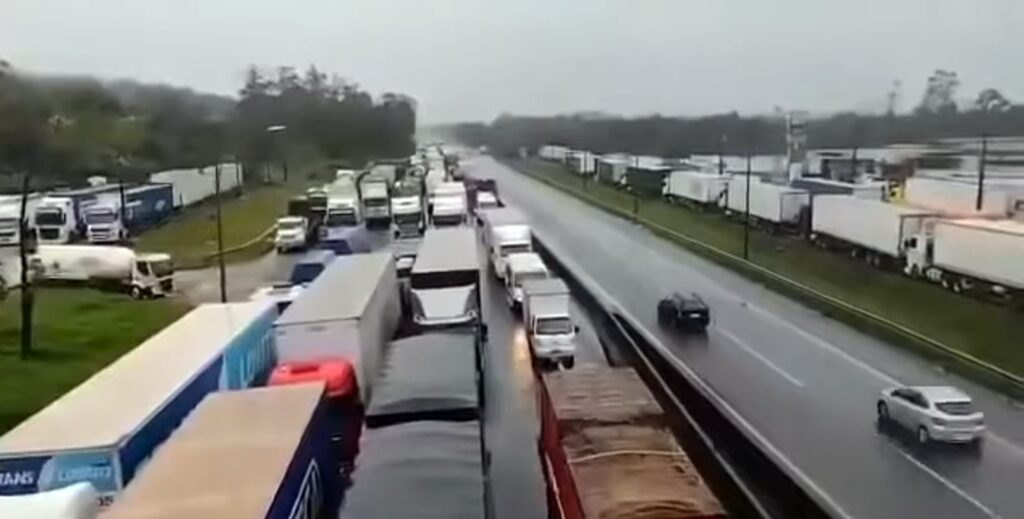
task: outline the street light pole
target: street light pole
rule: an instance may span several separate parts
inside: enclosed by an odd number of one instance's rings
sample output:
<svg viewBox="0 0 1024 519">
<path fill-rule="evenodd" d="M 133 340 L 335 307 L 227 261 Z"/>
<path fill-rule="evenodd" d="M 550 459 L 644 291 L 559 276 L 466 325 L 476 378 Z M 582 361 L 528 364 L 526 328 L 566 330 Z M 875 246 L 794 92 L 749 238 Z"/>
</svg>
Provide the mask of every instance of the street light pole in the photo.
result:
<svg viewBox="0 0 1024 519">
<path fill-rule="evenodd" d="M 984 200 L 985 163 L 987 152 L 987 134 L 982 134 L 982 144 L 978 170 L 978 179 L 976 199 L 976 211 L 981 212 Z"/>
<path fill-rule="evenodd" d="M 29 249 L 31 245 L 29 235 L 31 230 L 28 224 L 27 207 L 27 202 L 31 185 L 31 173 L 28 169 L 24 174 L 22 185 L 22 192 L 18 225 L 19 237 L 19 252 L 21 271 L 20 275 L 21 287 L 20 305 L 21 309 L 20 357 L 23 359 L 28 357 L 32 350 L 33 338 L 33 328 L 32 323 L 34 299 L 34 293 L 30 278 Z"/>
<path fill-rule="evenodd" d="M 219 281 L 220 289 L 220 298 L 222 303 L 227 303 L 226 284 L 226 272 L 224 254 L 222 217 L 221 182 L 221 166 L 219 163 L 215 165 L 215 196 L 216 210 L 217 232 L 218 254 Z"/>
<path fill-rule="evenodd" d="M 272 139 L 276 144 L 279 139 L 275 139 L 273 136 L 288 129 L 286 125 L 273 125 L 266 128 L 266 131 L 272 135 Z M 286 154 L 282 152 L 281 155 L 281 159 L 283 171 L 283 179 L 286 184 L 289 178 Z"/>
<path fill-rule="evenodd" d="M 746 153 L 745 192 L 745 205 L 744 226 L 743 249 L 743 258 L 749 261 L 749 241 L 750 219 L 750 196 L 751 174 L 751 152 L 749 142 Z"/>
</svg>

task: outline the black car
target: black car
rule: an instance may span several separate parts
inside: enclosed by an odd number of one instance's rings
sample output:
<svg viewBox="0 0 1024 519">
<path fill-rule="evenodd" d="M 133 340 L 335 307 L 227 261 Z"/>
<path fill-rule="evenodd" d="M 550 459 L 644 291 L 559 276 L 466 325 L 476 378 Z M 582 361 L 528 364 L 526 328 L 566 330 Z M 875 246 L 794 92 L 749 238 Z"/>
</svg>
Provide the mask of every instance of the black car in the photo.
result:
<svg viewBox="0 0 1024 519">
<path fill-rule="evenodd" d="M 657 309 L 658 313 L 658 320 L 661 325 L 674 327 L 696 332 L 703 332 L 706 328 L 710 321 L 710 312 L 707 305 L 700 296 L 695 293 L 686 295 L 677 292 L 667 296 L 659 301 Z"/>
</svg>

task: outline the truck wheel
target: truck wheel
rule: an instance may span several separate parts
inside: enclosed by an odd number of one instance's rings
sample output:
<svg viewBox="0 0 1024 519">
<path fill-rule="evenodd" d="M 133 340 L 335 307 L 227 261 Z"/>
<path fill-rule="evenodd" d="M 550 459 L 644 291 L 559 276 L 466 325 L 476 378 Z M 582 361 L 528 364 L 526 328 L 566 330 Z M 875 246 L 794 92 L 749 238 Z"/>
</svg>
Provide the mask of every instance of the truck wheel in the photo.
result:
<svg viewBox="0 0 1024 519">
<path fill-rule="evenodd" d="M 567 358 L 562 360 L 562 364 L 565 369 L 571 369 L 574 367 L 575 361 L 574 357 L 569 357 Z"/>
<path fill-rule="evenodd" d="M 132 286 L 130 289 L 130 296 L 134 299 L 139 300 L 143 299 L 144 295 L 142 289 L 138 286 Z"/>
</svg>

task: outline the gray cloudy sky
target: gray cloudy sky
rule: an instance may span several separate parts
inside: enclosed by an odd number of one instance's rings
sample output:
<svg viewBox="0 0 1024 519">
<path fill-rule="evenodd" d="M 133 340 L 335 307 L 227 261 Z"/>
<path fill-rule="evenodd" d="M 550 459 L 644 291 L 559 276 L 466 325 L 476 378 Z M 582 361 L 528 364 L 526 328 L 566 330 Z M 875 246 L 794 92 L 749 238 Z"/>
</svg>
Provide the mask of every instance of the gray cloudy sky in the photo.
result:
<svg viewBox="0 0 1024 519">
<path fill-rule="evenodd" d="M 895 79 L 903 80 L 901 109 L 918 102 L 926 76 L 938 66 L 959 72 L 964 98 L 987 86 L 999 87 L 1010 99 L 1024 100 L 1024 69 L 1019 58 L 1024 46 L 1024 0 L 579 0 L 364 0 L 0 0 L 0 55 L 20 68 L 42 72 L 81 73 L 164 82 L 227 94 L 237 91 L 246 64 L 306 66 L 311 63 L 355 80 L 372 91 L 396 90 L 417 97 L 423 121 L 489 120 L 501 112 L 543 114 L 596 110 L 630 115 L 652 113 L 692 115 L 730 110 L 768 112 L 775 106 L 816 110 L 883 109 L 885 94 Z"/>
</svg>

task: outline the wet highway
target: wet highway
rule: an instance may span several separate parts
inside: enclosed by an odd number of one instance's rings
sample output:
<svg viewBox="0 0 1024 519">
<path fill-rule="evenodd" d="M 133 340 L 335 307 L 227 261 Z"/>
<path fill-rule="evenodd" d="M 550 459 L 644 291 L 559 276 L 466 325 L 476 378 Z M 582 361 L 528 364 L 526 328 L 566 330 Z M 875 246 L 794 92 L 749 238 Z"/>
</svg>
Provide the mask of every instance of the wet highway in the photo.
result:
<svg viewBox="0 0 1024 519">
<path fill-rule="evenodd" d="M 537 235 L 568 265 L 596 281 L 610 299 L 675 356 L 695 371 L 790 467 L 811 482 L 809 486 L 847 516 L 865 518 L 947 517 L 951 518 L 1024 517 L 1024 410 L 1000 395 L 955 376 L 942 373 L 915 356 L 834 321 L 671 244 L 634 225 L 515 172 L 488 157 L 465 158 L 461 163 L 471 176 L 498 179 L 501 198 L 526 212 Z M 980 453 L 963 448 L 920 448 L 899 432 L 877 429 L 874 404 L 881 389 L 896 384 L 953 384 L 972 394 L 978 408 L 984 411 L 990 432 Z M 669 289 L 699 291 L 712 308 L 714 321 L 706 337 L 687 337 L 661 332 L 656 323 L 655 302 Z"/>
</svg>

